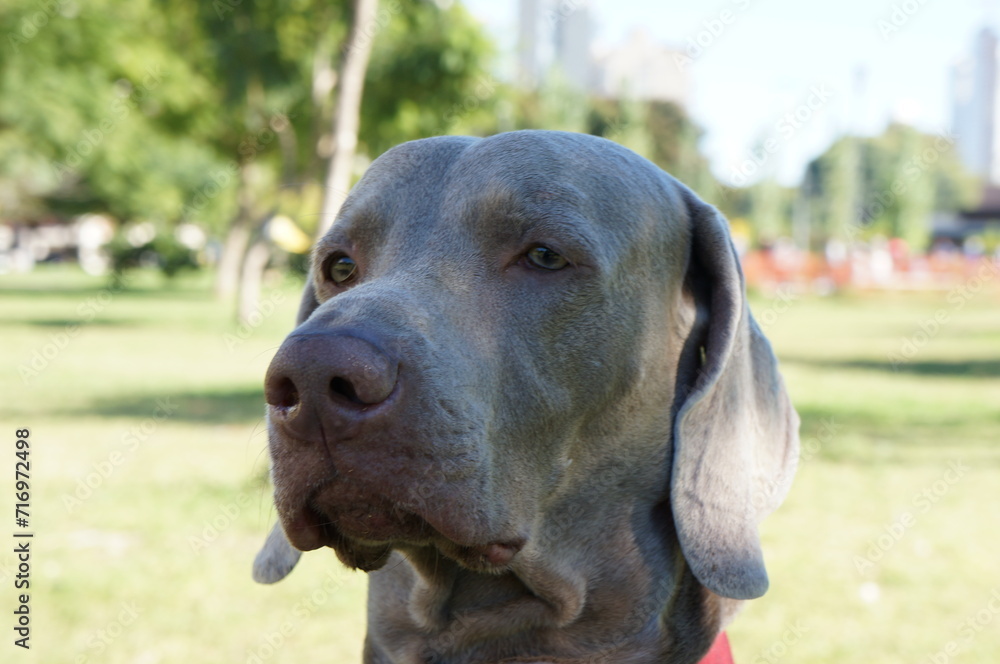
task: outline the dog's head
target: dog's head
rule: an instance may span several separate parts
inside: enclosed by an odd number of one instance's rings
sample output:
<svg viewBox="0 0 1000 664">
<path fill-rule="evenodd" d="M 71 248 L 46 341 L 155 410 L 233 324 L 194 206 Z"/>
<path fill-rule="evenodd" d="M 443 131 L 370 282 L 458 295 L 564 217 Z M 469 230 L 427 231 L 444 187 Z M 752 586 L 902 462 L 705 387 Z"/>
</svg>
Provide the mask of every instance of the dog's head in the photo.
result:
<svg viewBox="0 0 1000 664">
<path fill-rule="evenodd" d="M 276 506 L 287 538 L 299 550 L 330 546 L 347 565 L 367 570 L 379 569 L 393 548 L 414 551 L 427 546 L 471 570 L 498 575 L 516 567 L 519 556 L 558 545 L 558 538 L 600 539 L 599 518 L 584 514 L 566 520 L 568 506 L 582 503 L 602 512 L 669 504 L 678 546 L 700 583 L 724 597 L 747 598 L 762 595 L 767 584 L 756 524 L 780 502 L 788 488 L 797 455 L 797 419 L 783 388 L 772 352 L 747 310 L 740 267 L 719 213 L 649 162 L 608 141 L 584 135 L 528 131 L 479 139 L 448 137 L 411 142 L 390 150 L 371 165 L 316 248 L 298 326 L 286 339 L 267 371 L 266 386 Z"/>
</svg>

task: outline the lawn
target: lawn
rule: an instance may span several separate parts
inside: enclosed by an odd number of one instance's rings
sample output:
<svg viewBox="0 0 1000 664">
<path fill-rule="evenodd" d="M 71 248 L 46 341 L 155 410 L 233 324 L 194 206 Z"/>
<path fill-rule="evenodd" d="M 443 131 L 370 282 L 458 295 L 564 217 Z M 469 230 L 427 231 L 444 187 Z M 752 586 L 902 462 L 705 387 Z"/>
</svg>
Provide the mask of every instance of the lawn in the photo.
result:
<svg viewBox="0 0 1000 664">
<path fill-rule="evenodd" d="M 274 519 L 269 489 L 261 385 L 266 366 L 294 318 L 298 286 L 292 281 L 268 284 L 262 314 L 249 329 L 234 326 L 231 310 L 211 298 L 205 274 L 164 285 L 156 275 L 140 274 L 120 288 L 58 266 L 19 276 L 0 276 L 0 333 L 7 372 L 0 386 L 4 428 L 0 435 L 9 470 L 0 493 L 0 507 L 11 519 L 0 561 L 0 604 L 10 626 L 14 608 L 13 485 L 15 429 L 30 426 L 32 490 L 31 651 L 16 649 L 9 625 L 0 662 L 135 664 L 249 662 L 358 662 L 364 627 L 365 575 L 346 571 L 330 551 L 307 554 L 291 576 L 273 587 L 250 582 L 250 561 Z M 772 587 L 766 597 L 750 604 L 729 630 L 738 663 L 994 663 L 1000 648 L 1000 584 L 1000 294 L 995 288 L 956 303 L 944 293 L 859 295 L 786 301 L 755 297 L 754 307 L 777 351 L 802 421 L 803 456 L 795 485 L 785 505 L 762 528 Z"/>
</svg>

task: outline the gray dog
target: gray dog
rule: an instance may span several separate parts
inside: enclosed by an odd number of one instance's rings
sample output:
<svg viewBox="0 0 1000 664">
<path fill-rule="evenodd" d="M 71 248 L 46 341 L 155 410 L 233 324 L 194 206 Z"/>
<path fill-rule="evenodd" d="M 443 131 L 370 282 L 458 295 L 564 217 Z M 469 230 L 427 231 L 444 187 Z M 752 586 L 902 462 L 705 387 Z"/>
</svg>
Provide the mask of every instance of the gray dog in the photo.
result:
<svg viewBox="0 0 1000 664">
<path fill-rule="evenodd" d="M 297 326 L 278 351 L 265 378 L 275 499 L 280 522 L 256 560 L 255 578 L 269 583 L 285 576 L 303 551 L 330 546 L 346 565 L 370 572 L 366 664 L 695 663 L 746 599 L 760 597 L 769 586 L 756 527 L 784 499 L 796 467 L 798 418 L 785 392 L 772 350 L 748 310 L 741 273 L 723 218 L 684 186 L 633 152 L 601 138 L 560 132 L 520 131 L 486 138 L 442 137 L 401 144 L 374 161 L 317 247 Z"/>
</svg>

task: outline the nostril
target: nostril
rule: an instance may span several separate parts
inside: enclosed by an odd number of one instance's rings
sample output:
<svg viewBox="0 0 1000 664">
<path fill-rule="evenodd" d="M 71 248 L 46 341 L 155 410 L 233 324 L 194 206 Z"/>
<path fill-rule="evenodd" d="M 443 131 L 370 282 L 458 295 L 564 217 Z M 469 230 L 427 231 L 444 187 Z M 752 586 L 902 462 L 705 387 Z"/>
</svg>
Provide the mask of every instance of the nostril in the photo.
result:
<svg viewBox="0 0 1000 664">
<path fill-rule="evenodd" d="M 394 392 L 397 384 L 399 365 L 373 344 L 357 337 L 343 334 L 305 333 L 290 335 L 282 345 L 269 367 L 265 380 L 265 398 L 272 410 L 272 415 L 287 424 L 293 419 L 325 417 L 331 414 L 357 416 L 368 413 L 369 407 L 385 403 Z"/>
<path fill-rule="evenodd" d="M 351 403 L 360 404 L 364 403 L 358 396 L 353 384 L 348 379 L 337 376 L 330 380 L 330 389 L 333 394 L 341 396 Z"/>
<path fill-rule="evenodd" d="M 283 377 L 269 385 L 266 391 L 266 401 L 272 406 L 282 408 L 292 408 L 298 405 L 300 400 L 298 389 L 292 380 L 287 377 Z"/>
</svg>

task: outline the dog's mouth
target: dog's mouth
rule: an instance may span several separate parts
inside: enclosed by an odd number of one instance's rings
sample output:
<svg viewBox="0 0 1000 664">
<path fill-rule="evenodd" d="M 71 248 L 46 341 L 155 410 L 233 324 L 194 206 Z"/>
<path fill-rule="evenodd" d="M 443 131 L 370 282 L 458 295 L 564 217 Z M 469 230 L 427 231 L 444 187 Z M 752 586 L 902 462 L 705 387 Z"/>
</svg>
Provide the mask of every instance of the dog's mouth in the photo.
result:
<svg viewBox="0 0 1000 664">
<path fill-rule="evenodd" d="M 526 542 L 523 537 L 489 539 L 485 541 L 468 541 L 455 534 L 455 529 L 432 510 L 426 517 L 384 496 L 345 482 L 328 483 L 315 491 L 301 506 L 281 516 L 288 541 L 297 549 L 307 551 L 325 547 L 333 548 L 341 560 L 348 566 L 366 571 L 375 571 L 387 562 L 393 547 L 431 546 L 470 570 L 493 574 L 505 571 Z"/>
</svg>

